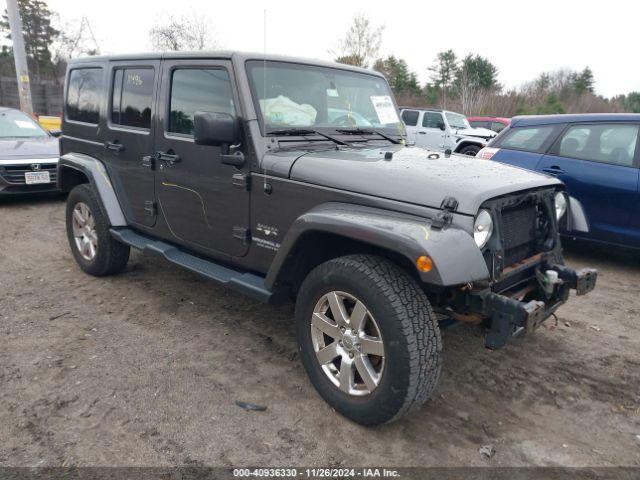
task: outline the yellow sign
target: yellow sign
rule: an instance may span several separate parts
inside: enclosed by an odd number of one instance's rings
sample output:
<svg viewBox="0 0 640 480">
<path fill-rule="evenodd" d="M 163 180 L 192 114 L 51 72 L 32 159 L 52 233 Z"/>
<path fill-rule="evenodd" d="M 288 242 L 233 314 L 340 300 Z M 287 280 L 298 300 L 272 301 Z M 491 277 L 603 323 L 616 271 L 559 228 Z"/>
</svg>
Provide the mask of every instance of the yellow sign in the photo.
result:
<svg viewBox="0 0 640 480">
<path fill-rule="evenodd" d="M 20 81 L 23 83 L 29 83 L 29 76 L 27 75 L 21 75 L 20 77 Z"/>
</svg>

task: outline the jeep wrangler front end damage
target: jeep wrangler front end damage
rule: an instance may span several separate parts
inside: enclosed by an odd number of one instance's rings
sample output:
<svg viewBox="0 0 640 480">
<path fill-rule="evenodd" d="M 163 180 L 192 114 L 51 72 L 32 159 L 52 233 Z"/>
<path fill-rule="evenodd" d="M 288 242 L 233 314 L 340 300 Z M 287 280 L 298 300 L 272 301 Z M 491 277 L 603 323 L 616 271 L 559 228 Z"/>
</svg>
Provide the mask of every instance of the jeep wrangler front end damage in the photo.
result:
<svg viewBox="0 0 640 480">
<path fill-rule="evenodd" d="M 470 283 L 449 294 L 450 301 L 444 308 L 443 312 L 461 321 L 482 323 L 486 328 L 485 346 L 493 349 L 503 347 L 510 339 L 533 331 L 555 312 L 558 307 L 567 301 L 571 288 L 579 295 L 584 295 L 595 288 L 597 271 L 592 269 L 574 270 L 564 265 L 558 235 L 558 224 L 567 214 L 564 192 L 556 189 L 541 189 L 523 194 L 506 196 L 486 202 L 480 211 L 491 217 L 491 230 L 489 238 L 483 239 L 480 246 L 491 277 L 487 281 Z"/>
</svg>

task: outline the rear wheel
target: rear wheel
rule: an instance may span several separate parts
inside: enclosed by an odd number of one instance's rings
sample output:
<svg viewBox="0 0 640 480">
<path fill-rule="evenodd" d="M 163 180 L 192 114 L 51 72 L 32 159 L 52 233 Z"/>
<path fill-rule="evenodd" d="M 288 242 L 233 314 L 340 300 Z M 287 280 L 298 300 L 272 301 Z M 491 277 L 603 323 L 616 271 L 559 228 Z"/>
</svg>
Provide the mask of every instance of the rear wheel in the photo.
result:
<svg viewBox="0 0 640 480">
<path fill-rule="evenodd" d="M 68 240 L 73 254 L 76 261 L 85 272 L 95 276 L 101 276 L 113 274 L 123 270 L 126 266 L 130 252 L 130 247 L 113 239 L 109 232 L 109 224 L 103 213 L 92 189 L 88 184 L 82 184 L 73 188 L 69 194 L 67 201 L 66 214 L 66 225 Z"/>
<path fill-rule="evenodd" d="M 352 255 L 331 260 L 315 268 L 302 283 L 296 305 L 297 337 L 303 364 L 314 386 L 323 398 L 335 409 L 352 420 L 365 425 L 374 425 L 396 420 L 412 407 L 421 405 L 435 389 L 441 368 L 441 339 L 438 324 L 426 296 L 409 275 L 394 264 L 382 258 L 363 255 Z"/>
</svg>

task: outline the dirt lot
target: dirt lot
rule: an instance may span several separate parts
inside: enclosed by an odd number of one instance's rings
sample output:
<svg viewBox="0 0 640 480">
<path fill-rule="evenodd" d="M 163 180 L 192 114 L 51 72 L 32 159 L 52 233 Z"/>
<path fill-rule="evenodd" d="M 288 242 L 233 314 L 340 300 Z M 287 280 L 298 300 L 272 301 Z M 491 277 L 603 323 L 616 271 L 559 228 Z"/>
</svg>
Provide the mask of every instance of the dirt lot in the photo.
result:
<svg viewBox="0 0 640 480">
<path fill-rule="evenodd" d="M 355 466 L 552 465 L 575 466 L 640 465 L 640 256 L 573 246 L 567 252 L 568 263 L 574 267 L 595 266 L 602 272 L 598 289 L 587 297 L 572 300 L 560 310 L 557 329 L 551 320 L 533 336 L 494 353 L 483 348 L 478 329 L 460 325 L 444 332 L 445 363 L 438 395 L 413 416 L 384 427 L 369 429 L 350 423 L 332 411 L 313 390 L 296 356 L 291 307 L 263 306 L 154 258 L 133 253 L 126 273 L 102 280 L 82 274 L 70 255 L 64 233 L 64 199 L 41 199 L 0 201 L 0 466 L 76 465 L 272 465 Z M 267 405 L 266 412 L 246 412 L 234 404 L 235 399 Z M 482 445 L 492 445 L 496 454 L 488 460 L 477 452 Z"/>
</svg>

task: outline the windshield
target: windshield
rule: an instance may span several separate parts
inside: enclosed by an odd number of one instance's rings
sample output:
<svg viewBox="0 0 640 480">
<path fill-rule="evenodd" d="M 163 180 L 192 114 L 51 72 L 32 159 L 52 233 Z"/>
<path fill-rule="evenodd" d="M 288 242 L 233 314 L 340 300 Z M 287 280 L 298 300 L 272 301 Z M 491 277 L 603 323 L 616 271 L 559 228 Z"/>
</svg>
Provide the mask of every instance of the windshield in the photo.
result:
<svg viewBox="0 0 640 480">
<path fill-rule="evenodd" d="M 47 133 L 33 120 L 27 115 L 19 111 L 13 110 L 0 111 L 0 138 L 21 138 L 48 137 Z"/>
<path fill-rule="evenodd" d="M 445 114 L 450 127 L 453 128 L 460 129 L 471 128 L 469 123 L 467 119 L 464 115 L 448 112 L 445 113 Z"/>
<path fill-rule="evenodd" d="M 252 90 L 261 111 L 266 132 L 291 128 L 335 129 L 354 128 L 373 128 L 386 131 L 390 134 L 404 134 L 404 129 L 400 121 L 388 86 L 385 80 L 376 76 L 332 68 L 268 61 L 247 61 L 247 68 Z"/>
</svg>

